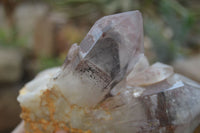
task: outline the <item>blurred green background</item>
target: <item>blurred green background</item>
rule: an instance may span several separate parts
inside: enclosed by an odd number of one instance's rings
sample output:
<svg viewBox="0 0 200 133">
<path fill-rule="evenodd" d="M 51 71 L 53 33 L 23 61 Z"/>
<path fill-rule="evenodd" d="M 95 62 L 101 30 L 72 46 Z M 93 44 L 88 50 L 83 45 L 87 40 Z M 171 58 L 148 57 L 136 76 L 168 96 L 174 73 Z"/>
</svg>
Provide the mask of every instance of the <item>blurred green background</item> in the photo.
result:
<svg viewBox="0 0 200 133">
<path fill-rule="evenodd" d="M 16 125 L 20 120 L 19 115 L 20 109 L 16 99 L 19 90 L 26 82 L 30 80 L 40 71 L 51 67 L 63 65 L 62 64 L 70 47 L 74 43 L 78 43 L 82 40 L 96 20 L 106 15 L 134 10 L 139 10 L 142 12 L 144 20 L 144 40 L 145 52 L 151 63 L 158 61 L 174 66 L 176 72 L 178 72 L 200 82 L 200 28 L 200 0 L 112 0 L 0 0 L 0 133 L 9 133 Z"/>
</svg>

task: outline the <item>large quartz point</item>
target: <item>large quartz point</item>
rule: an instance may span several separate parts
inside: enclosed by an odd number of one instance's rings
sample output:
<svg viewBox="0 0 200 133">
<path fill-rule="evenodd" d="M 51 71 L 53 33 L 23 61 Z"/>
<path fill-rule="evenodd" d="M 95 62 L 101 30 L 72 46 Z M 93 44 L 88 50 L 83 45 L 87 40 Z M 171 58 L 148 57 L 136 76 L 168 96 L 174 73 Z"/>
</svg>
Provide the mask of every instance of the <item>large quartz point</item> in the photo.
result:
<svg viewBox="0 0 200 133">
<path fill-rule="evenodd" d="M 200 123 L 200 85 L 197 83 L 183 76 L 174 73 L 172 67 L 158 62 L 152 65 L 149 64 L 143 52 L 143 28 L 142 17 L 139 11 L 132 11 L 104 17 L 97 21 L 80 44 L 81 45 L 73 44 L 62 67 L 50 69 L 42 72 L 34 79 L 25 85 L 21 91 L 18 100 L 22 109 L 21 117 L 25 122 L 25 127 L 26 133 L 54 133 L 60 130 L 64 130 L 68 133 L 192 133 Z"/>
</svg>

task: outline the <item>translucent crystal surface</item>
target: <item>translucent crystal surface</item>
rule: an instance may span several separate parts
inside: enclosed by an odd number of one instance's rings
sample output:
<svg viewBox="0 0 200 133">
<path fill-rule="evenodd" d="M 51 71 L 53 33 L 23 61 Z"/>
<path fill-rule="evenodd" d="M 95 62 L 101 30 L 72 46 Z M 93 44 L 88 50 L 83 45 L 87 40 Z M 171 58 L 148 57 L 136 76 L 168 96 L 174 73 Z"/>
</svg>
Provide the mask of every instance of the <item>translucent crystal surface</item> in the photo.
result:
<svg viewBox="0 0 200 133">
<path fill-rule="evenodd" d="M 197 83 L 178 74 L 175 74 L 172 67 L 161 63 L 156 63 L 150 66 L 143 52 L 143 27 L 141 15 L 139 11 L 132 11 L 104 17 L 97 21 L 88 33 L 79 46 L 77 44 L 73 44 L 62 67 L 48 70 L 41 73 L 34 79 L 25 85 L 21 91 L 18 100 L 22 109 L 21 117 L 25 122 L 25 128 L 27 133 L 54 133 L 59 130 L 63 130 L 74 133 L 192 133 L 200 122 L 200 85 Z"/>
</svg>

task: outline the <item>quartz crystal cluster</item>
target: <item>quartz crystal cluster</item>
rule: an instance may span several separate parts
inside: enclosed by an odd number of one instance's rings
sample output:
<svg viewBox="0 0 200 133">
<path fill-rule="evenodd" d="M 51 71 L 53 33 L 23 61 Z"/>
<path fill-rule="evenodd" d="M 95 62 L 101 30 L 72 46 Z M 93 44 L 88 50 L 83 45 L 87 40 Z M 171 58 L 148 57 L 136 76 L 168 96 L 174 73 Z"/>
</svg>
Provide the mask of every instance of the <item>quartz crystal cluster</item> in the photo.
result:
<svg viewBox="0 0 200 133">
<path fill-rule="evenodd" d="M 80 44 L 81 45 L 73 44 L 69 51 L 66 59 L 62 67 L 50 69 L 40 73 L 37 77 L 25 85 L 21 90 L 18 100 L 22 109 L 21 118 L 24 120 L 26 133 L 54 133 L 59 130 L 64 130 L 69 133 L 192 133 L 200 122 L 200 85 L 197 83 L 181 75 L 174 73 L 172 67 L 158 62 L 150 66 L 145 56 L 143 50 L 143 25 L 141 13 L 138 10 L 122 13 L 103 17 L 97 21 Z"/>
</svg>

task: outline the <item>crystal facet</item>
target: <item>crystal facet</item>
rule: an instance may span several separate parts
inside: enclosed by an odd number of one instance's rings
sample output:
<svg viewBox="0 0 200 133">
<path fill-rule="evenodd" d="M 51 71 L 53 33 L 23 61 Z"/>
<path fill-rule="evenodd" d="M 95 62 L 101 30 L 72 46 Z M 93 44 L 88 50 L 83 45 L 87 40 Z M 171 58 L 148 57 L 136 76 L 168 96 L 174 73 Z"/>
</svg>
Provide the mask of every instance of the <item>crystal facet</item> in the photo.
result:
<svg viewBox="0 0 200 133">
<path fill-rule="evenodd" d="M 25 121 L 25 128 L 27 133 L 54 133 L 59 130 L 63 130 L 74 133 L 157 133 L 192 133 L 200 122 L 200 85 L 193 81 L 173 72 L 173 68 L 167 65 L 160 63 L 156 63 L 150 66 L 143 52 L 143 30 L 142 17 L 139 11 L 132 11 L 108 16 L 102 18 L 96 22 L 79 46 L 77 44 L 73 44 L 62 67 L 48 70 L 41 73 L 21 90 L 18 99 L 22 108 L 21 118 Z"/>
</svg>

